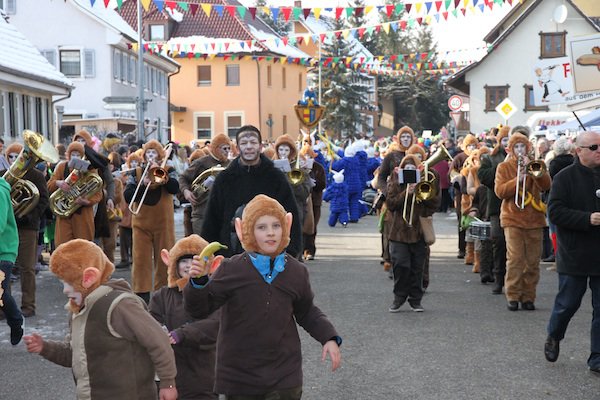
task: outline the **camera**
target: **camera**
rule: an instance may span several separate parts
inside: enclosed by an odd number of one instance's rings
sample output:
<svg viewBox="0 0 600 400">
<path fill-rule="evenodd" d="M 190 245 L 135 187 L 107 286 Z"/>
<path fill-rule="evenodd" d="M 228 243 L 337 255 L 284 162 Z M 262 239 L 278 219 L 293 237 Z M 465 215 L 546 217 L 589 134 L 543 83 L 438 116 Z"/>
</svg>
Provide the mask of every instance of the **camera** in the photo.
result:
<svg viewBox="0 0 600 400">
<path fill-rule="evenodd" d="M 420 182 L 420 171 L 415 169 L 400 169 L 398 173 L 398 177 L 400 185 L 401 184 L 415 184 L 419 182 Z"/>
</svg>

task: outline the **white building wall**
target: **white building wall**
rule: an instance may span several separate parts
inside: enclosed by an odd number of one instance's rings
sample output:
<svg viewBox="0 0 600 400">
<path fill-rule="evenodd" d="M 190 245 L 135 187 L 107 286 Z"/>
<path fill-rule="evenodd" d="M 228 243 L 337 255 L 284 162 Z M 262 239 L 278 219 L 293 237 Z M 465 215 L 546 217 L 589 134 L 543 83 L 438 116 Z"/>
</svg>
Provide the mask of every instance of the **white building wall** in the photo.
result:
<svg viewBox="0 0 600 400">
<path fill-rule="evenodd" d="M 524 85 L 534 85 L 532 69 L 540 56 L 540 32 L 558 32 L 567 31 L 566 46 L 568 52 L 568 44 L 570 37 L 597 33 L 594 29 L 582 16 L 566 3 L 560 0 L 543 0 L 523 22 L 490 54 L 474 69 L 466 73 L 466 80 L 470 85 L 470 101 L 471 123 L 470 128 L 472 132 L 478 133 L 504 122 L 499 114 L 494 111 L 485 112 L 486 93 L 484 86 L 499 86 L 510 85 L 508 96 L 517 107 L 518 111 L 507 123 L 512 126 L 526 124 L 528 118 L 537 111 L 524 112 L 525 104 L 525 94 Z M 564 3 L 568 9 L 568 17 L 565 23 L 558 25 L 552 22 L 552 15 L 557 6 Z M 550 111 L 566 111 L 566 105 L 549 105 Z"/>
</svg>

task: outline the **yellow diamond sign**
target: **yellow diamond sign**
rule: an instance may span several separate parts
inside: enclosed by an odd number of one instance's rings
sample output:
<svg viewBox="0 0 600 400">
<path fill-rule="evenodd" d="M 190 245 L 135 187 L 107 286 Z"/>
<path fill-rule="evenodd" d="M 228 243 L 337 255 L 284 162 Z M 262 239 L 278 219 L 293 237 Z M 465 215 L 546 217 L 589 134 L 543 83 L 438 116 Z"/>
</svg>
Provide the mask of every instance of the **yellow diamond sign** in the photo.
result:
<svg viewBox="0 0 600 400">
<path fill-rule="evenodd" d="M 511 102 L 509 98 L 505 98 L 495 109 L 503 118 L 505 120 L 507 120 L 517 112 L 517 108 L 514 103 Z"/>
</svg>

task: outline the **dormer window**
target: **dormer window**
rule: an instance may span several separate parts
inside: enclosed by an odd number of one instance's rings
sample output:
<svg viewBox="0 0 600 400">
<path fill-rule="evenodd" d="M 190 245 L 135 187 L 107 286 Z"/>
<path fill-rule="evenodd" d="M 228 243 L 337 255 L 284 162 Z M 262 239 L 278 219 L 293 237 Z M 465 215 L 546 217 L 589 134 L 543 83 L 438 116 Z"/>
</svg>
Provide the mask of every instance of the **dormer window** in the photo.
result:
<svg viewBox="0 0 600 400">
<path fill-rule="evenodd" d="M 161 41 L 165 40 L 165 26 L 161 24 L 158 25 L 154 24 L 149 26 L 150 36 L 150 41 Z"/>
</svg>

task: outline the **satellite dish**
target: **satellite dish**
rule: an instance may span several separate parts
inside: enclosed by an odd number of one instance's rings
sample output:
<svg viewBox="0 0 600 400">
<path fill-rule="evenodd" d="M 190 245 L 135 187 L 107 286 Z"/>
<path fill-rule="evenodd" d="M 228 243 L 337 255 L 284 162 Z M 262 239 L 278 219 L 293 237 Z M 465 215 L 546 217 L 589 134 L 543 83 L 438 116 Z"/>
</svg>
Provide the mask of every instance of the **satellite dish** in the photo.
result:
<svg viewBox="0 0 600 400">
<path fill-rule="evenodd" d="M 553 19 L 557 24 L 561 24 L 565 22 L 567 18 L 568 10 L 566 6 L 564 5 L 559 5 L 554 11 L 553 15 Z"/>
</svg>

